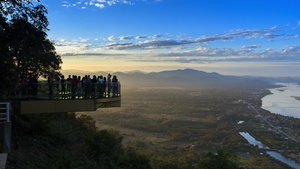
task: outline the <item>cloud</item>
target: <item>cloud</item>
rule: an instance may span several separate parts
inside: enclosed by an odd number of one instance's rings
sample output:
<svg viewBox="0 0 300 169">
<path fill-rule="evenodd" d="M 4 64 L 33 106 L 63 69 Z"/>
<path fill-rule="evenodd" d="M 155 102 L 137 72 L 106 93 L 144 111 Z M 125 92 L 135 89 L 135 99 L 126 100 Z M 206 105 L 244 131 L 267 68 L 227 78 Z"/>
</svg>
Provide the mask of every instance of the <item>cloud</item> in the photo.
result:
<svg viewBox="0 0 300 169">
<path fill-rule="evenodd" d="M 285 38 L 287 40 L 296 39 L 294 38 L 299 38 L 300 36 L 298 35 L 291 35 Z"/>
<path fill-rule="evenodd" d="M 162 53 L 158 56 L 165 57 L 173 57 L 177 56 L 181 57 L 186 56 L 205 57 L 224 57 L 237 56 L 241 56 L 248 55 L 251 50 L 243 49 L 224 48 L 214 48 L 200 47 L 200 48 L 193 50 L 189 50 L 181 52 L 174 52 Z"/>
<path fill-rule="evenodd" d="M 156 35 L 152 36 L 152 38 L 158 38 L 162 36 L 160 35 Z"/>
<path fill-rule="evenodd" d="M 226 40 L 231 40 L 236 37 L 243 37 L 247 39 L 247 37 L 255 35 L 255 36 L 262 35 L 266 35 L 266 33 L 269 37 L 278 29 L 275 27 L 271 28 L 260 29 L 244 30 L 240 30 L 238 31 L 225 34 L 207 35 L 201 37 L 196 39 L 190 39 L 174 40 L 170 39 L 160 40 L 147 40 L 143 42 L 133 43 L 119 43 L 107 44 L 106 47 L 107 50 L 138 50 L 157 49 L 169 49 L 173 47 L 192 44 L 199 44 L 211 42 L 219 40 L 228 41 Z M 153 38 L 156 37 L 156 38 L 161 36 L 159 35 L 154 35 Z"/>
<path fill-rule="evenodd" d="M 63 5 L 62 6 L 67 8 L 72 6 L 70 2 L 64 1 L 62 1 Z"/>
<path fill-rule="evenodd" d="M 104 4 L 102 4 L 96 3 L 95 6 L 99 8 L 104 8 L 105 7 Z"/>
<path fill-rule="evenodd" d="M 298 26 L 300 26 L 300 21 L 298 21 Z"/>
<path fill-rule="evenodd" d="M 77 51 L 83 52 L 92 48 L 93 48 L 93 45 L 84 43 L 80 43 L 76 41 L 70 42 L 62 41 L 58 41 L 60 42 L 55 42 L 54 45 L 56 49 L 57 53 L 61 54 L 66 53 Z"/>
<path fill-rule="evenodd" d="M 75 4 L 69 5 L 72 4 L 68 1 L 64 1 L 62 2 L 64 7 L 68 7 L 80 5 L 90 6 L 94 6 L 98 8 L 104 8 L 107 4 L 107 6 L 111 6 L 119 4 L 131 5 L 135 5 L 136 2 L 142 3 L 157 2 L 161 2 L 161 0 L 83 0 L 79 1 Z M 86 9 L 81 6 L 80 8 L 82 9 Z"/>
<path fill-rule="evenodd" d="M 62 53 L 61 56 L 124 56 L 129 54 L 115 54 L 101 53 Z"/>
<path fill-rule="evenodd" d="M 273 61 L 279 62 L 292 61 L 290 60 L 296 61 L 300 61 L 300 60 L 299 56 L 300 52 L 299 46 L 294 46 L 289 49 L 287 49 L 280 51 L 275 51 L 271 52 L 267 50 L 261 52 L 251 53 L 244 55 L 239 55 L 237 51 L 233 49 L 210 49 L 205 52 L 212 52 L 216 54 L 209 53 L 207 54 L 206 55 L 204 51 L 202 54 L 196 51 L 191 51 L 182 53 L 178 53 L 178 51 L 176 54 L 172 53 L 156 55 L 154 55 L 162 58 L 156 58 L 153 56 L 148 59 L 139 60 L 135 60 L 135 61 L 144 62 L 168 62 L 191 63 L 195 63 L 218 62 L 225 62 L 232 61 L 230 62 L 253 61 L 268 62 L 270 61 L 275 62 Z M 228 53 L 225 55 L 223 54 Z"/>
<path fill-rule="evenodd" d="M 281 38 L 285 36 L 285 34 L 278 34 L 266 33 L 266 34 L 262 36 L 265 38 L 273 39 L 280 38 Z"/>
<path fill-rule="evenodd" d="M 110 41 L 114 41 L 118 39 L 116 38 L 112 35 L 113 36 L 111 36 L 108 38 L 106 38 Z"/>
<path fill-rule="evenodd" d="M 110 43 L 106 45 L 106 49 L 109 50 L 138 50 L 155 49 L 168 49 L 174 46 L 180 45 L 180 42 L 176 42 L 178 41 L 167 39 L 169 40 L 162 40 L 164 41 L 156 40 L 148 40 L 143 42 L 133 43 Z"/>
<path fill-rule="evenodd" d="M 80 37 L 79 40 L 80 38 L 80 42 L 86 42 L 90 40 L 91 39 L 84 39 Z"/>
<path fill-rule="evenodd" d="M 259 45 L 253 45 L 251 46 L 243 46 L 240 48 L 248 49 L 252 49 L 262 47 Z"/>
<path fill-rule="evenodd" d="M 109 1 L 106 3 L 110 6 L 117 4 L 116 1 Z"/>
<path fill-rule="evenodd" d="M 120 37 L 120 40 L 129 40 L 133 38 L 133 36 L 124 36 Z"/>
<path fill-rule="evenodd" d="M 109 56 L 118 55 L 122 55 L 119 53 L 124 53 L 125 59 L 143 62 L 166 62 L 195 63 L 212 62 L 241 61 L 300 61 L 300 46 L 297 44 L 283 47 L 275 46 L 278 43 L 275 43 L 262 42 L 262 39 L 269 41 L 284 40 L 299 38 L 299 34 L 286 33 L 282 33 L 284 28 L 271 27 L 273 28 L 255 29 L 249 29 L 245 30 L 241 29 L 222 34 L 204 35 L 197 38 L 189 38 L 185 35 L 178 40 L 175 35 L 171 37 L 167 34 L 163 34 L 164 38 L 158 38 L 162 36 L 160 34 L 151 36 L 146 35 L 134 36 L 111 36 L 105 39 L 99 38 L 97 44 L 92 45 L 87 43 L 90 39 L 79 38 L 77 41 L 67 42 L 63 39 L 58 39 L 55 45 L 59 54 L 63 54 L 63 56 L 101 56 L 109 52 Z M 96 43 L 94 37 L 91 42 Z M 261 46 L 265 43 L 267 43 L 266 46 Z M 166 39 L 166 37 L 173 38 L 171 39 Z M 294 42 L 292 40 L 288 42 L 290 43 Z M 247 40 L 252 39 L 251 42 Z"/>
<path fill-rule="evenodd" d="M 299 45 L 295 45 L 293 46 L 287 47 L 280 52 L 280 54 L 278 53 L 277 55 L 273 55 L 276 57 L 277 56 L 285 57 L 286 59 L 287 57 L 289 58 L 293 58 L 299 60 L 300 58 L 300 47 Z"/>
<path fill-rule="evenodd" d="M 286 60 L 300 61 L 300 46 L 298 45 L 293 45 L 295 46 L 290 46 L 285 48 L 281 50 L 273 50 L 269 48 L 265 50 L 261 51 L 256 51 L 250 50 L 247 48 L 234 49 L 232 48 L 200 48 L 195 50 L 191 50 L 180 52 L 170 52 L 157 54 L 154 56 L 160 57 L 183 58 L 193 58 L 198 60 L 199 61 L 210 61 L 208 60 L 215 61 L 288 61 Z"/>
<path fill-rule="evenodd" d="M 147 38 L 147 36 L 143 35 L 141 36 L 136 36 L 135 39 L 143 39 Z"/>
</svg>

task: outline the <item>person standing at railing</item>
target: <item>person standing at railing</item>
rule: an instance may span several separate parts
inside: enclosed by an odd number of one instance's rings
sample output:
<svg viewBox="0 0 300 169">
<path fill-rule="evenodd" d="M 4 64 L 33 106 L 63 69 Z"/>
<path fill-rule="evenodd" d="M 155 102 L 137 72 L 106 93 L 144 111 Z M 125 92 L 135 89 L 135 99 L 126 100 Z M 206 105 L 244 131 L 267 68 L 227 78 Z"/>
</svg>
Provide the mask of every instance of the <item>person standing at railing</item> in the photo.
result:
<svg viewBox="0 0 300 169">
<path fill-rule="evenodd" d="M 33 90 L 33 96 L 36 96 L 38 91 L 38 82 L 37 77 L 38 79 L 37 75 L 34 75 L 32 80 L 33 80 L 32 88 Z"/>
<path fill-rule="evenodd" d="M 76 98 L 77 86 L 78 82 L 79 84 L 79 80 L 78 80 L 76 75 L 74 76 L 73 77 L 71 82 L 72 86 L 72 99 L 75 99 Z"/>
<path fill-rule="evenodd" d="M 82 85 L 82 90 L 84 97 L 85 100 L 87 97 L 87 85 L 86 87 L 87 83 L 87 75 L 85 75 L 82 79 L 82 83 L 81 81 Z"/>
<path fill-rule="evenodd" d="M 92 80 L 91 78 L 92 87 L 91 85 L 92 94 L 92 98 L 95 98 L 97 92 L 95 91 L 97 91 L 96 86 L 97 88 L 97 80 L 95 75 L 94 75 Z"/>
<path fill-rule="evenodd" d="M 85 76 L 87 77 L 86 80 L 86 97 L 89 98 L 91 97 L 91 88 L 92 84 L 91 86 L 91 80 L 90 75 Z"/>
<path fill-rule="evenodd" d="M 107 95 L 106 89 L 107 85 L 107 82 L 106 77 L 103 77 L 103 87 L 104 97 L 108 96 Z"/>
<path fill-rule="evenodd" d="M 22 76 L 19 83 L 20 83 L 20 87 L 21 95 L 22 96 L 26 95 L 26 81 L 23 76 Z"/>
<path fill-rule="evenodd" d="M 72 80 L 71 75 L 69 75 L 69 77 L 67 79 L 67 91 L 68 95 L 70 95 L 72 86 L 71 82 Z"/>
<path fill-rule="evenodd" d="M 47 83 L 48 81 L 49 93 L 49 98 L 52 99 L 53 93 L 53 80 L 51 76 L 49 76 L 48 79 Z"/>
<path fill-rule="evenodd" d="M 117 96 L 118 92 L 118 80 L 115 74 L 112 79 L 113 94 L 113 97 Z"/>
<path fill-rule="evenodd" d="M 108 74 L 107 79 L 108 95 L 108 97 L 110 97 L 111 89 L 112 89 L 111 78 L 111 74 Z"/>
<path fill-rule="evenodd" d="M 65 95 L 66 93 L 65 85 L 66 81 L 64 78 L 64 76 L 62 76 L 60 81 L 61 85 L 61 93 Z"/>
<path fill-rule="evenodd" d="M 60 80 L 59 76 L 57 74 L 55 81 L 56 94 L 59 94 L 60 90 L 59 88 Z"/>
<path fill-rule="evenodd" d="M 81 78 L 82 77 L 78 76 L 77 89 L 77 93 L 79 99 L 82 95 L 82 87 Z"/>
<path fill-rule="evenodd" d="M 28 79 L 28 95 L 33 95 L 33 77 L 30 75 Z"/>
<path fill-rule="evenodd" d="M 105 91 L 105 86 L 103 78 L 103 76 L 101 75 L 98 80 L 98 85 L 99 83 L 98 87 L 99 85 L 99 97 L 102 98 L 103 97 L 104 89 Z"/>
</svg>

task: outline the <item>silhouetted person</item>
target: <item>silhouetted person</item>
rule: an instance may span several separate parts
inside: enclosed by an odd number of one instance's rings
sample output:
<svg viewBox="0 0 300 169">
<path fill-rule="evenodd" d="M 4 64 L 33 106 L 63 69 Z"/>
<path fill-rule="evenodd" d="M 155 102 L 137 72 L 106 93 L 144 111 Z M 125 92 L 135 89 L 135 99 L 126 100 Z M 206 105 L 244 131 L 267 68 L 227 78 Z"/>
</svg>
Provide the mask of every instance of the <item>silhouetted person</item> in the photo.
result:
<svg viewBox="0 0 300 169">
<path fill-rule="evenodd" d="M 93 79 L 91 79 L 92 86 L 91 90 L 92 88 L 92 96 L 94 99 L 97 92 L 97 80 L 95 75 L 94 74 Z"/>
<path fill-rule="evenodd" d="M 91 96 L 92 88 L 91 90 L 92 87 L 90 75 L 87 75 L 86 82 L 86 94 L 87 98 L 90 98 Z"/>
<path fill-rule="evenodd" d="M 72 99 L 75 99 L 76 97 L 77 87 L 77 83 L 79 83 L 79 79 L 78 81 L 77 76 L 73 76 L 73 78 L 71 82 L 72 88 Z"/>
<path fill-rule="evenodd" d="M 22 76 L 19 83 L 20 83 L 20 87 L 21 95 L 22 96 L 26 95 L 26 81 L 23 76 Z"/>
<path fill-rule="evenodd" d="M 60 79 L 58 75 L 57 75 L 55 80 L 55 84 L 56 94 L 59 94 L 60 90 L 59 89 Z"/>
<path fill-rule="evenodd" d="M 87 97 L 87 75 L 84 75 L 86 76 L 82 78 L 82 83 L 81 81 L 82 85 L 82 91 L 84 95 L 84 99 L 88 98 Z"/>
<path fill-rule="evenodd" d="M 70 74 L 69 77 L 67 79 L 67 90 L 66 90 L 69 96 L 71 93 L 72 84 L 71 83 L 72 79 Z"/>
<path fill-rule="evenodd" d="M 99 97 L 102 98 L 104 93 L 105 88 L 105 84 L 103 78 L 103 76 L 101 75 L 98 80 L 99 88 Z"/>
<path fill-rule="evenodd" d="M 118 80 L 116 76 L 114 75 L 112 79 L 112 83 L 113 93 L 113 97 L 117 96 L 118 94 Z"/>
<path fill-rule="evenodd" d="M 107 79 L 107 83 L 108 93 L 108 97 L 110 97 L 110 93 L 111 93 L 112 86 L 111 81 L 112 83 L 111 78 L 111 74 L 108 74 Z"/>
<path fill-rule="evenodd" d="M 62 76 L 60 81 L 61 85 L 61 90 L 62 94 L 64 94 L 65 96 L 66 92 L 66 87 L 65 89 L 66 83 L 65 85 L 66 81 L 64 78 L 64 76 Z"/>
<path fill-rule="evenodd" d="M 33 77 L 31 76 L 29 76 L 28 81 L 28 95 L 33 95 Z"/>
<path fill-rule="evenodd" d="M 103 93 L 104 91 L 104 97 L 107 97 L 107 82 L 106 77 L 103 77 L 103 84 L 104 88 Z"/>
<path fill-rule="evenodd" d="M 33 84 L 32 82 L 32 88 L 33 92 L 32 90 L 33 94 L 32 92 L 33 96 L 36 96 L 38 91 L 38 84 L 37 75 L 34 75 L 33 79 L 32 80 Z"/>
<path fill-rule="evenodd" d="M 80 98 L 82 94 L 82 87 L 81 78 L 82 77 L 78 76 L 77 88 L 77 92 L 78 98 Z"/>
<path fill-rule="evenodd" d="M 48 79 L 49 95 L 49 98 L 52 99 L 53 93 L 53 80 L 51 76 L 49 76 Z"/>
</svg>

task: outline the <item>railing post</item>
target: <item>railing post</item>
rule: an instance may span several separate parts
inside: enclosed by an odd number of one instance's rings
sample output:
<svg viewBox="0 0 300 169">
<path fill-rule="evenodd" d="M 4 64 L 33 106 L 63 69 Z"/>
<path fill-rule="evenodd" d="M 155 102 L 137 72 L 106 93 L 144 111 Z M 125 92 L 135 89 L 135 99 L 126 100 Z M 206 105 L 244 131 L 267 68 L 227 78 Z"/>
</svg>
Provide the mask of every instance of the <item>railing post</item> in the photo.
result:
<svg viewBox="0 0 300 169">
<path fill-rule="evenodd" d="M 9 114 L 9 102 L 0 102 L 0 105 L 4 105 L 6 106 L 4 107 L 1 106 L 0 109 L 3 110 L 5 110 L 5 112 L 2 112 L 1 110 L 0 114 L 1 115 L 3 115 L 1 116 L 5 115 L 5 118 L 1 118 L 1 120 L 6 120 L 4 121 L 9 122 L 10 119 L 8 118 L 10 117 Z"/>
<path fill-rule="evenodd" d="M 118 81 L 118 96 L 121 96 L 121 85 Z"/>
<path fill-rule="evenodd" d="M 0 145 L 0 151 L 2 152 L 6 152 L 10 153 L 11 143 L 11 125 L 9 113 L 9 102 L 0 102 L 0 107 L 1 111 L 0 114 L 2 117 L 5 116 L 4 118 L 1 118 L 1 121 L 5 121 L 0 123 L 0 128 L 1 132 L 0 139 L 1 140 Z M 3 108 L 2 105 L 5 105 Z M 4 110 L 6 111 L 3 111 Z"/>
<path fill-rule="evenodd" d="M 9 112 L 9 103 L 10 102 L 6 103 L 6 121 L 9 122 L 10 121 L 9 117 L 10 119 Z"/>
</svg>

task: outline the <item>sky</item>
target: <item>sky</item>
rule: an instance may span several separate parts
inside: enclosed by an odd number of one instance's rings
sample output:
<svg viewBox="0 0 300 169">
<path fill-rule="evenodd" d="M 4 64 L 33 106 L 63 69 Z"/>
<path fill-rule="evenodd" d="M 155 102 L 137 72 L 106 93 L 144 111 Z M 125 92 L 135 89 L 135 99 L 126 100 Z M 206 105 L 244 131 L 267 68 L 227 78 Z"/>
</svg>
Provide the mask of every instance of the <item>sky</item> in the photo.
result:
<svg viewBox="0 0 300 169">
<path fill-rule="evenodd" d="M 189 68 L 229 75 L 273 76 L 274 77 L 283 76 L 300 77 L 300 0 L 294 0 L 64 0 L 41 0 L 48 10 L 49 29 L 47 37 L 54 42 L 57 53 L 61 55 L 63 63 L 62 70 L 106 71 L 131 71 L 138 70 L 146 72 L 155 72 L 165 70 L 172 70 Z"/>
</svg>

